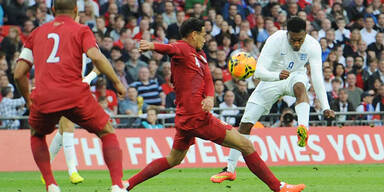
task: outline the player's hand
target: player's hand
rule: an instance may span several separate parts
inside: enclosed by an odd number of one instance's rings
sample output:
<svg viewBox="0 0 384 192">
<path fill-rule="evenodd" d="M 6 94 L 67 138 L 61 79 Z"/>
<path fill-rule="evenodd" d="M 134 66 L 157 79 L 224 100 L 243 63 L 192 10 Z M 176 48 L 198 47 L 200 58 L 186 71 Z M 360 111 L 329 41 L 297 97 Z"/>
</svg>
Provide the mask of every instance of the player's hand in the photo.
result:
<svg viewBox="0 0 384 192">
<path fill-rule="evenodd" d="M 203 111 L 207 112 L 211 111 L 212 107 L 213 109 L 214 103 L 214 97 L 210 96 L 206 97 L 206 98 L 202 100 L 202 103 L 201 101 Z"/>
<path fill-rule="evenodd" d="M 333 110 L 327 109 L 328 110 L 324 110 L 323 114 L 326 120 L 327 119 L 331 119 L 335 118 L 335 112 Z"/>
<path fill-rule="evenodd" d="M 139 43 L 139 51 L 143 51 L 141 52 L 152 50 L 154 49 L 154 43 L 144 40 L 141 40 Z"/>
<path fill-rule="evenodd" d="M 127 91 L 124 85 L 119 81 L 119 82 L 114 84 L 114 86 L 117 92 L 119 97 L 122 98 L 124 98 L 126 94 L 126 90 Z"/>
<path fill-rule="evenodd" d="M 288 78 L 290 74 L 290 72 L 286 70 L 283 70 L 281 71 L 279 76 L 280 80 L 283 80 Z"/>
</svg>

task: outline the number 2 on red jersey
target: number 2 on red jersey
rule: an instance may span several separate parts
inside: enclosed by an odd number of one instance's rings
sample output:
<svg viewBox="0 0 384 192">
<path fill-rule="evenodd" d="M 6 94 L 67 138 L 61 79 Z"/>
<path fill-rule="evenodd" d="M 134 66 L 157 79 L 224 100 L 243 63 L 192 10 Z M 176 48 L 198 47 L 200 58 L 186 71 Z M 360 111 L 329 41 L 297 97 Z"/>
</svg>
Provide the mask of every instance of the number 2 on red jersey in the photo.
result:
<svg viewBox="0 0 384 192">
<path fill-rule="evenodd" d="M 47 60 L 45 61 L 48 63 L 56 63 L 60 61 L 60 57 L 56 56 L 58 50 L 60 39 L 59 35 L 56 33 L 49 33 L 47 37 L 49 39 L 53 39 L 54 41 L 53 47 L 51 52 Z"/>
</svg>

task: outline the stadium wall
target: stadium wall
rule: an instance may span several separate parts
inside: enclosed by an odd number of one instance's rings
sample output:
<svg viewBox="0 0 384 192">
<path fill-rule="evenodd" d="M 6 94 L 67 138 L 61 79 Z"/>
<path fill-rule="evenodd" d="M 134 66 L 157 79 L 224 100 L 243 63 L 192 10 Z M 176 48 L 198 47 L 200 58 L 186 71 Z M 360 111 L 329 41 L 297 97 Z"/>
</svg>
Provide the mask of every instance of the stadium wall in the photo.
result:
<svg viewBox="0 0 384 192">
<path fill-rule="evenodd" d="M 305 149 L 301 148 L 296 145 L 297 139 L 294 128 L 276 128 L 254 129 L 250 138 L 256 147 L 263 160 L 269 165 L 277 166 L 284 165 L 329 164 L 353 164 L 384 163 L 384 148 L 383 144 L 384 136 L 384 127 L 372 127 L 356 126 L 354 127 L 315 127 L 311 128 L 308 145 Z M 139 129 L 118 129 L 116 131 L 121 146 L 123 150 L 123 159 L 124 169 L 139 169 L 143 167 L 154 159 L 164 156 L 170 151 L 172 144 L 172 140 L 175 130 L 173 129 L 151 130 Z M 30 148 L 30 134 L 28 130 L 20 130 L 16 131 L 8 130 L 2 130 L 0 134 L 0 171 L 35 171 L 37 168 L 34 162 Z M 77 156 L 77 162 L 80 170 L 106 169 L 102 154 L 101 141 L 95 136 L 86 132 L 85 130 L 75 130 L 75 145 Z M 179 167 L 224 167 L 229 150 L 209 142 L 197 139 L 195 145 L 190 148 L 186 158 Z M 53 170 L 66 170 L 66 165 L 62 151 L 58 155 L 53 164 Z M 55 134 L 51 134 L 47 140 L 49 144 Z M 245 166 L 243 159 L 241 157 L 240 166 Z"/>
</svg>

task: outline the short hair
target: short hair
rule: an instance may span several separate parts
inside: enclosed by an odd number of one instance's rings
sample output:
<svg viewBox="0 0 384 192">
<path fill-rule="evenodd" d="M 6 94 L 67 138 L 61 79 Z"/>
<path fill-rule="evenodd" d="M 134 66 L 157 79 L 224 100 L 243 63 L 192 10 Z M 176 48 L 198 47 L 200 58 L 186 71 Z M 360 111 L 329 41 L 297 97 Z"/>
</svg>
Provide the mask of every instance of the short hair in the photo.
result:
<svg viewBox="0 0 384 192">
<path fill-rule="evenodd" d="M 75 0 L 55 0 L 54 3 L 54 8 L 56 13 L 64 13 L 73 11 L 77 5 L 77 1 Z"/>
<path fill-rule="evenodd" d="M 337 91 L 339 91 L 339 95 L 341 91 L 346 92 L 344 93 L 348 94 L 348 89 L 346 88 L 341 88 Z"/>
<path fill-rule="evenodd" d="M 356 60 L 356 58 L 361 58 L 363 62 L 364 60 L 364 58 L 362 56 L 358 55 L 354 57 L 354 60 Z"/>
<path fill-rule="evenodd" d="M 340 83 L 341 85 L 341 80 L 337 78 L 335 78 L 331 80 L 331 84 L 336 83 Z"/>
<path fill-rule="evenodd" d="M 99 96 L 98 101 L 99 102 L 101 102 L 107 100 L 107 97 L 105 96 Z"/>
<path fill-rule="evenodd" d="M 290 32 L 298 33 L 301 32 L 306 31 L 306 21 L 305 21 L 302 19 L 296 16 L 295 17 L 291 17 L 287 22 L 287 30 Z"/>
<path fill-rule="evenodd" d="M 195 32 L 193 31 L 201 32 L 203 27 L 204 27 L 204 22 L 202 20 L 195 18 L 192 17 L 187 20 L 183 22 L 180 28 L 180 34 L 183 38 L 187 37 L 190 33 Z"/>
<path fill-rule="evenodd" d="M 102 88 L 102 87 L 107 85 L 107 82 L 105 78 L 103 77 L 99 77 L 101 78 L 97 78 L 96 84 L 96 88 Z"/>
<path fill-rule="evenodd" d="M 8 86 L 9 87 L 3 87 L 1 90 L 1 95 L 2 97 L 6 97 L 11 91 L 12 93 L 12 88 Z"/>
</svg>

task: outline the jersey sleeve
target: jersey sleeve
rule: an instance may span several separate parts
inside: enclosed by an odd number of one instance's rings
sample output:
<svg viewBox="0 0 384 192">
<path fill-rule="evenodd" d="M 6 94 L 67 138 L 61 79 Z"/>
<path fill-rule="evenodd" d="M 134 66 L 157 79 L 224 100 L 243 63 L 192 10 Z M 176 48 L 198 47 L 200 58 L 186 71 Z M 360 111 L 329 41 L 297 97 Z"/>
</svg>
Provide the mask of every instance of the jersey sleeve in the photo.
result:
<svg viewBox="0 0 384 192">
<path fill-rule="evenodd" d="M 277 32 L 271 36 L 267 39 L 258 59 L 258 62 L 254 76 L 254 77 L 263 81 L 276 81 L 280 80 L 279 76 L 281 72 L 269 71 L 268 69 L 273 63 L 273 59 L 278 53 L 278 47 L 280 43 L 279 40 L 280 42 L 279 34 L 275 34 L 277 33 L 281 33 L 282 32 Z"/>
<path fill-rule="evenodd" d="M 209 66 L 207 65 L 205 65 L 205 71 L 204 69 L 205 77 L 205 90 L 204 92 L 206 97 L 208 96 L 212 96 L 213 98 L 214 94 L 214 86 L 210 70 L 209 71 Z"/>
<path fill-rule="evenodd" d="M 34 61 L 32 49 L 33 49 L 33 38 L 34 30 L 26 39 L 24 43 L 24 46 L 20 54 L 18 59 L 16 60 L 22 60 L 29 64 L 31 66 L 32 66 Z"/>
<path fill-rule="evenodd" d="M 325 87 L 323 81 L 322 64 L 321 49 L 320 45 L 317 41 L 313 41 L 315 42 L 311 44 L 311 49 L 309 53 L 309 62 L 310 66 L 312 83 L 314 87 L 315 92 L 319 99 L 322 109 L 323 110 L 331 109 L 330 108 L 327 97 Z"/>
<path fill-rule="evenodd" d="M 158 43 L 154 43 L 154 50 L 160 53 L 165 54 L 172 56 L 178 55 L 182 55 L 182 45 L 178 43 L 166 44 Z"/>
<path fill-rule="evenodd" d="M 98 48 L 98 46 L 96 42 L 96 40 L 93 33 L 92 32 L 88 27 L 85 26 L 81 28 L 82 30 L 80 34 L 81 35 L 80 40 L 81 38 L 81 44 L 83 53 L 87 53 L 87 52 L 90 48 L 94 47 Z"/>
</svg>

